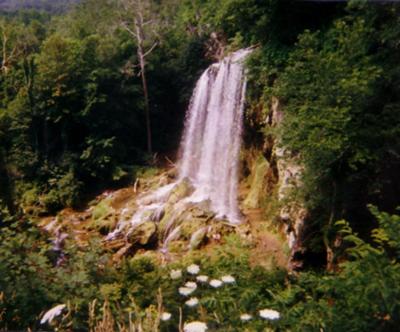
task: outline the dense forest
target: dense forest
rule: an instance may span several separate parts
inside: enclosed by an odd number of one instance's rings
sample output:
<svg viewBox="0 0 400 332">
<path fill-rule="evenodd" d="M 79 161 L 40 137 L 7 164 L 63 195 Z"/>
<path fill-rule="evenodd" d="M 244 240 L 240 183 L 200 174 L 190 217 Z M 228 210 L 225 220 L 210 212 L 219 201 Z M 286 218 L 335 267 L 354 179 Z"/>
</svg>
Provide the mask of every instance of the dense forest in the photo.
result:
<svg viewBox="0 0 400 332">
<path fill-rule="evenodd" d="M 330 2 L 262 0 L 84 0 L 64 1 L 0 1 L 0 331 L 44 328 L 60 331 L 206 331 L 233 331 L 396 331 L 400 323 L 400 177 L 400 3 L 364 1 Z M 137 187 L 150 188 L 166 173 L 171 174 L 179 157 L 179 144 L 190 99 L 197 80 L 210 64 L 220 61 L 230 53 L 246 47 L 252 50 L 245 63 L 247 82 L 242 150 L 240 154 L 239 196 L 244 220 L 243 225 L 218 231 L 222 238 L 210 235 L 198 248 L 173 255 L 174 259 L 162 260 L 149 239 L 122 252 L 107 244 L 103 237 L 116 226 L 108 221 L 121 210 L 106 194 L 123 189 L 136 196 Z M 285 199 L 280 198 L 279 150 L 301 166 L 301 176 Z M 83 226 L 84 240 L 76 242 L 71 235 L 59 245 L 43 223 L 50 219 L 63 224 L 61 229 L 70 235 L 70 226 L 90 211 L 90 224 Z M 298 226 L 279 212 L 286 206 L 299 206 L 305 211 L 295 247 L 288 247 L 284 231 Z M 263 237 L 280 239 L 278 251 L 287 257 L 287 265 L 263 251 L 273 242 L 253 240 Z M 180 295 L 182 282 L 197 283 L 196 296 L 185 303 Z M 196 269 L 200 267 L 202 277 L 226 279 L 225 286 L 205 287 Z M 246 210 L 244 196 L 259 189 L 258 203 Z M 61 304 L 55 318 L 44 319 L 44 312 Z M 256 171 L 265 164 L 270 168 L 261 178 Z M 190 330 L 190 321 L 199 325 Z M 277 125 L 277 111 L 282 118 Z M 177 240 L 175 247 L 185 246 Z"/>
</svg>

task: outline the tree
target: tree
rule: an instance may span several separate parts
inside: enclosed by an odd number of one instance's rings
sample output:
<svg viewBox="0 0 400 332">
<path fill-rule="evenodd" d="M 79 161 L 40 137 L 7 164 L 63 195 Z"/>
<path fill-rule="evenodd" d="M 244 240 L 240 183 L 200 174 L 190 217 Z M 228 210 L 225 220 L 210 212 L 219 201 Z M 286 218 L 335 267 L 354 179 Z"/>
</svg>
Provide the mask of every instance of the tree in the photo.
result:
<svg viewBox="0 0 400 332">
<path fill-rule="evenodd" d="M 135 39 L 137 50 L 137 54 L 139 65 L 144 97 L 147 135 L 147 150 L 150 155 L 152 152 L 152 140 L 151 123 L 149 97 L 148 86 L 146 75 L 146 58 L 156 47 L 159 43 L 158 39 L 158 35 L 156 31 L 156 22 L 157 18 L 154 13 L 154 11 L 151 11 L 152 5 L 151 1 L 147 0 L 120 0 L 120 3 L 125 13 L 119 16 L 121 26 Z"/>
<path fill-rule="evenodd" d="M 382 39 L 376 37 L 376 31 L 370 20 L 366 20 L 361 17 L 348 16 L 337 20 L 328 30 L 314 32 L 306 31 L 299 36 L 299 41 L 289 56 L 288 65 L 278 79 L 274 91 L 285 104 L 285 116 L 281 133 L 283 143 L 301 156 L 305 166 L 303 193 L 309 209 L 314 215 L 313 220 L 321 235 L 327 254 L 328 267 L 332 267 L 333 259 L 333 246 L 337 239 L 333 221 L 344 218 L 349 220 L 356 229 L 365 228 L 362 219 L 371 218 L 365 207 L 367 203 L 382 201 L 389 202 L 390 198 L 384 196 L 392 190 L 396 190 L 396 181 L 389 179 L 391 189 L 381 189 L 378 176 L 385 180 L 390 174 L 384 169 L 396 169 L 398 163 L 395 158 L 388 160 L 387 156 L 399 154 L 396 140 L 398 129 L 398 107 L 395 102 L 397 97 L 388 94 L 390 83 L 390 70 L 383 70 L 384 60 L 377 61 L 377 56 L 374 52 Z"/>
</svg>

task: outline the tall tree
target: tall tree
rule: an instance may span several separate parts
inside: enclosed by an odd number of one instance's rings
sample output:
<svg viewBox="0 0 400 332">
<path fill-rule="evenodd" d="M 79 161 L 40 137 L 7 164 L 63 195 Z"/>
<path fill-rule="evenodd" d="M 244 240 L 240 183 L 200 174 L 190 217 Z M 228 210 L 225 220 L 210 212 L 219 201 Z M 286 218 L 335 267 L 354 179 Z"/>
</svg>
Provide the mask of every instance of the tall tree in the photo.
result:
<svg viewBox="0 0 400 332">
<path fill-rule="evenodd" d="M 156 47 L 159 43 L 158 39 L 158 34 L 156 30 L 158 20 L 154 10 L 152 10 L 152 2 L 149 0 L 119 0 L 123 11 L 119 16 L 121 26 L 134 38 L 136 46 L 138 61 L 138 65 L 140 69 L 140 75 L 142 82 L 145 106 L 146 125 L 147 135 L 147 150 L 150 155 L 152 152 L 152 136 L 150 111 L 149 94 L 146 73 L 146 58 Z"/>
</svg>

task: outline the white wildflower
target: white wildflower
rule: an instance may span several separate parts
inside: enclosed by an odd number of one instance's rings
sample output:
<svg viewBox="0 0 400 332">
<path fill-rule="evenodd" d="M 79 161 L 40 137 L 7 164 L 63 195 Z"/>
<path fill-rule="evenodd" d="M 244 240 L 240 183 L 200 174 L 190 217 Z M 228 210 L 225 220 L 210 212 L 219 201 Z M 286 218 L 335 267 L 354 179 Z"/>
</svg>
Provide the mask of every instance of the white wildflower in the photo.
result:
<svg viewBox="0 0 400 332">
<path fill-rule="evenodd" d="M 172 270 L 170 273 L 170 275 L 171 279 L 175 280 L 181 278 L 182 276 L 182 271 L 180 270 Z"/>
<path fill-rule="evenodd" d="M 187 296 L 194 292 L 195 290 L 194 288 L 182 287 L 180 287 L 179 290 L 178 290 L 181 295 Z"/>
<path fill-rule="evenodd" d="M 200 282 L 205 283 L 208 281 L 209 277 L 205 275 L 199 275 L 201 276 L 197 276 L 196 279 L 196 280 Z"/>
<path fill-rule="evenodd" d="M 191 265 L 187 267 L 187 272 L 193 275 L 195 275 L 199 273 L 200 269 L 200 267 L 198 265 L 194 264 Z"/>
<path fill-rule="evenodd" d="M 276 320 L 280 318 L 280 313 L 278 311 L 270 309 L 262 309 L 264 310 L 260 310 L 259 313 L 262 318 L 269 320 Z"/>
<path fill-rule="evenodd" d="M 187 282 L 186 283 L 184 286 L 185 287 L 195 289 L 197 289 L 197 284 L 194 282 L 189 282 L 191 281 Z"/>
<path fill-rule="evenodd" d="M 235 281 L 236 281 L 234 277 L 230 275 L 224 275 L 226 276 L 222 276 L 221 279 L 224 283 L 235 283 Z"/>
<path fill-rule="evenodd" d="M 164 321 L 168 321 L 171 317 L 172 316 L 171 313 L 167 312 L 163 312 L 161 316 L 161 320 Z"/>
<path fill-rule="evenodd" d="M 194 297 L 190 298 L 187 302 L 186 300 L 185 304 L 190 307 L 194 307 L 194 306 L 198 305 L 199 301 L 196 297 Z"/>
<path fill-rule="evenodd" d="M 51 323 L 54 318 L 60 315 L 63 310 L 66 306 L 65 304 L 60 304 L 47 311 L 42 318 L 40 322 L 41 324 L 45 324 L 46 322 Z"/>
<path fill-rule="evenodd" d="M 193 321 L 195 322 L 185 323 L 184 328 L 184 332 L 204 332 L 207 330 L 207 326 L 205 323 L 197 321 Z"/>
<path fill-rule="evenodd" d="M 220 280 L 216 279 L 212 279 L 209 284 L 213 287 L 216 288 L 218 288 L 222 286 L 223 282 Z"/>
<path fill-rule="evenodd" d="M 248 314 L 242 314 L 240 317 L 241 321 L 248 321 L 252 319 L 252 316 Z"/>
</svg>

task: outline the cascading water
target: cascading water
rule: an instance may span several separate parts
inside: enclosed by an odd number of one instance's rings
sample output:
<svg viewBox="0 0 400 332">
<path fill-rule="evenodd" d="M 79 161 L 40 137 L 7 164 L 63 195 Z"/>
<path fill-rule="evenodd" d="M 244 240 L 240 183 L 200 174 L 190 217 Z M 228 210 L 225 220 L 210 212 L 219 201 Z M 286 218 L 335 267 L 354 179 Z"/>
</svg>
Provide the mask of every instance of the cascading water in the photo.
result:
<svg viewBox="0 0 400 332">
<path fill-rule="evenodd" d="M 202 75 L 196 85 L 186 117 L 185 127 L 180 150 L 181 154 L 178 169 L 179 175 L 177 181 L 145 195 L 138 200 L 139 207 L 130 222 L 131 229 L 136 226 L 149 220 L 158 221 L 170 194 L 178 184 L 189 179 L 194 188 L 194 192 L 175 204 L 175 215 L 183 211 L 188 204 L 194 204 L 206 201 L 209 202 L 210 209 L 215 213 L 217 218 L 223 218 L 234 224 L 240 222 L 240 214 L 237 199 L 238 173 L 239 154 L 241 142 L 242 122 L 246 84 L 243 63 L 246 56 L 250 53 L 252 49 L 244 49 L 233 53 L 218 63 L 211 65 Z M 108 235 L 109 240 L 122 232 L 126 225 L 120 222 L 115 231 Z"/>
<path fill-rule="evenodd" d="M 182 155 L 179 172 L 180 179 L 187 177 L 192 181 L 196 189 L 195 193 L 189 198 L 193 201 L 201 201 L 205 199 L 210 199 L 212 208 L 219 217 L 226 217 L 230 222 L 235 223 L 239 221 L 239 213 L 237 203 L 238 163 L 241 140 L 243 105 L 246 83 L 244 77 L 243 60 L 250 50 L 239 50 L 219 63 L 211 66 L 203 73 L 196 86 L 188 112 L 182 144 Z"/>
</svg>

